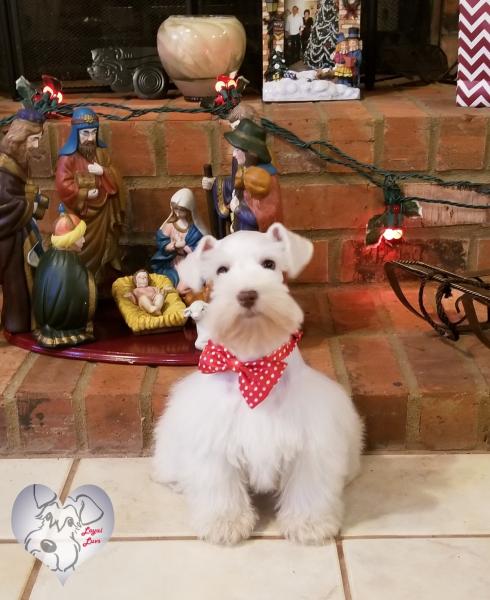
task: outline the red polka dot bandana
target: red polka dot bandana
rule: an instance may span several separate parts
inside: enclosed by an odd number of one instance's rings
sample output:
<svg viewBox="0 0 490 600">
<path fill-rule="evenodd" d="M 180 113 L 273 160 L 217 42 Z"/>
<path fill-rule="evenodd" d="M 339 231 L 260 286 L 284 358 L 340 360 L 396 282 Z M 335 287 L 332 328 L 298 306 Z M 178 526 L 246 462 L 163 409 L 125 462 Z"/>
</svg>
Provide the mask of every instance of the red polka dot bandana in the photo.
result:
<svg viewBox="0 0 490 600">
<path fill-rule="evenodd" d="M 214 344 L 210 339 L 202 352 L 199 360 L 198 369 L 205 374 L 211 374 L 230 370 L 239 374 L 238 382 L 240 391 L 250 408 L 254 408 L 266 399 L 274 386 L 280 379 L 287 365 L 284 359 L 289 356 L 302 337 L 302 332 L 296 332 L 288 342 L 267 356 L 253 361 L 240 362 L 236 357 L 223 346 Z"/>
</svg>

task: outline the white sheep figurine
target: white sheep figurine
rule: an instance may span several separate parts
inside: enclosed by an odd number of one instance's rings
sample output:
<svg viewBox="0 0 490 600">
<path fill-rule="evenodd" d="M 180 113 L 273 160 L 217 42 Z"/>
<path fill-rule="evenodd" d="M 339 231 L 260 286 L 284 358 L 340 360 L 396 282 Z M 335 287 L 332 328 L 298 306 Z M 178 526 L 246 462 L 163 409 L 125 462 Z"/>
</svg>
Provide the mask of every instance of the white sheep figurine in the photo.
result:
<svg viewBox="0 0 490 600">
<path fill-rule="evenodd" d="M 200 300 L 197 300 L 184 310 L 184 316 L 192 318 L 196 324 L 197 332 L 198 335 L 195 344 L 196 349 L 202 350 L 205 346 L 209 339 L 209 335 L 204 325 L 200 323 L 205 315 L 208 303 Z"/>
</svg>

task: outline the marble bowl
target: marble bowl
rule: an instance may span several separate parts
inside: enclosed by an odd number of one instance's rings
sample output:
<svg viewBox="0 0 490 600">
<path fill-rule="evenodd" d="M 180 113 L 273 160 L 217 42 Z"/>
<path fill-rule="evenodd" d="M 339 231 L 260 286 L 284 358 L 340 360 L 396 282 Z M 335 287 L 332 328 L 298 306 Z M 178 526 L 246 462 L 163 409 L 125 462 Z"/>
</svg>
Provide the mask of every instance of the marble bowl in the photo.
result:
<svg viewBox="0 0 490 600">
<path fill-rule="evenodd" d="M 243 26 L 235 16 L 197 16 L 175 15 L 167 18 L 160 26 L 157 36 L 157 46 L 160 59 L 165 70 L 187 100 L 197 100 L 216 95 L 215 88 L 216 76 L 225 75 L 238 71 L 244 58 L 246 46 L 246 34 Z"/>
</svg>

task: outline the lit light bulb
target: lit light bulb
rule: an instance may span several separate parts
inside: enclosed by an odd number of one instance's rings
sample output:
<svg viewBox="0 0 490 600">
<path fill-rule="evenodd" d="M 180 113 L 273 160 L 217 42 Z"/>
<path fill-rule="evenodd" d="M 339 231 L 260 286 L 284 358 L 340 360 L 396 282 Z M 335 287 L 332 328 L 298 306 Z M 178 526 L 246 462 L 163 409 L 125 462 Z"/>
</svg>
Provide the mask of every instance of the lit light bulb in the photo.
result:
<svg viewBox="0 0 490 600">
<path fill-rule="evenodd" d="M 393 230 L 393 239 L 396 240 L 400 240 L 403 236 L 403 230 L 401 229 L 397 229 Z"/>
<path fill-rule="evenodd" d="M 395 230 L 391 229 L 392 228 L 387 228 L 383 233 L 383 237 L 388 241 L 395 239 Z"/>
</svg>

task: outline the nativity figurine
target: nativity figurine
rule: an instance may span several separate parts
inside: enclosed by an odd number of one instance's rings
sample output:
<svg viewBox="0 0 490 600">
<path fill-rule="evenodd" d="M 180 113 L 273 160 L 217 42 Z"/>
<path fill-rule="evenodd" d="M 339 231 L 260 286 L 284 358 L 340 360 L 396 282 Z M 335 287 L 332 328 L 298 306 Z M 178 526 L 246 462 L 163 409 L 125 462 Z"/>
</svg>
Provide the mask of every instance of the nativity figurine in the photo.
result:
<svg viewBox="0 0 490 600">
<path fill-rule="evenodd" d="M 36 270 L 33 289 L 33 312 L 37 327 L 32 334 L 41 346 L 51 348 L 76 345 L 94 340 L 93 319 L 96 307 L 97 295 L 94 277 L 88 268 L 81 262 L 80 257 L 85 241 L 86 223 L 74 214 L 67 213 L 64 206 L 60 205 L 60 215 L 55 224 L 51 242 L 51 248 L 42 255 Z"/>
<path fill-rule="evenodd" d="M 148 313 L 157 316 L 161 316 L 167 292 L 175 291 L 173 287 L 162 288 L 149 285 L 149 273 L 144 269 L 140 269 L 133 275 L 133 279 L 135 287 L 131 292 L 127 292 L 124 297 L 129 298 L 133 303 L 137 305 Z"/>
<path fill-rule="evenodd" d="M 83 107 L 74 110 L 71 122 L 71 131 L 68 139 L 60 150 L 56 171 L 56 188 L 60 198 L 70 212 L 74 213 L 87 224 L 84 246 L 80 253 L 80 259 L 95 276 L 98 283 L 105 279 L 105 270 L 110 266 L 117 271 L 121 271 L 119 252 L 119 236 L 123 224 L 124 208 L 121 196 L 121 186 L 117 171 L 113 168 L 107 148 L 100 138 L 98 117 L 91 109 Z"/>
<path fill-rule="evenodd" d="M 174 193 L 170 201 L 170 214 L 158 230 L 156 236 L 157 251 L 150 260 L 151 272 L 167 276 L 179 292 L 185 293 L 187 290 L 180 285 L 179 278 L 176 267 L 185 257 L 195 249 L 200 239 L 209 232 L 201 220 L 197 211 L 195 198 L 193 192 L 187 188 L 183 188 Z"/>
<path fill-rule="evenodd" d="M 234 147 L 231 174 L 226 177 L 204 177 L 201 184 L 204 189 L 212 192 L 215 209 L 218 215 L 218 237 L 240 230 L 250 230 L 264 232 L 275 222 L 282 222 L 282 207 L 279 180 L 277 170 L 272 164 L 272 159 L 266 143 L 266 131 L 258 124 L 247 118 L 241 118 L 234 130 L 224 134 L 225 139 Z"/>
<path fill-rule="evenodd" d="M 33 152 L 38 148 L 40 139 L 43 133 L 44 115 L 33 107 L 25 107 L 17 113 L 9 129 L 0 142 L 0 283 L 3 293 L 3 302 L 1 320 L 5 329 L 12 334 L 32 331 L 31 298 L 34 270 L 43 251 L 41 237 L 35 220 L 44 216 L 49 200 L 40 194 L 38 187 L 28 179 L 29 163 Z"/>
</svg>

